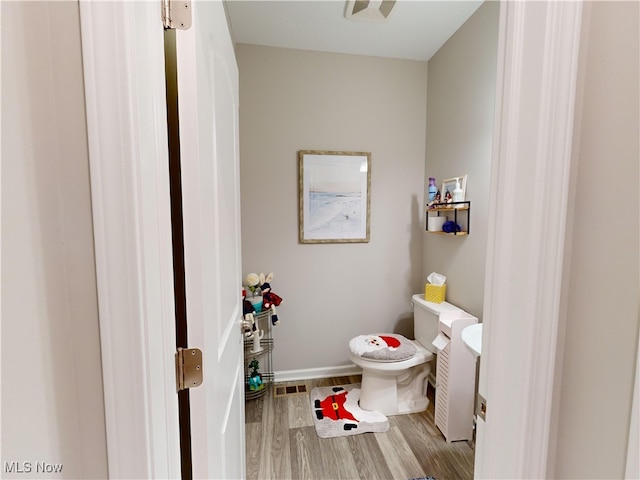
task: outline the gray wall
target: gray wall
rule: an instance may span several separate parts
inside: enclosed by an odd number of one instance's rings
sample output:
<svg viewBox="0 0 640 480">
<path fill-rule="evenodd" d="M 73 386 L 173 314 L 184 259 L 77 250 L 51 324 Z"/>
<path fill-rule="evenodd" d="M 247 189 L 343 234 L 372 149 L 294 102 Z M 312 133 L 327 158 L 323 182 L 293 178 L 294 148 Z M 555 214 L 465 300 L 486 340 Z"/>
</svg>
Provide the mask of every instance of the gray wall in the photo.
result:
<svg viewBox="0 0 640 480">
<path fill-rule="evenodd" d="M 570 256 L 564 295 L 567 305 L 564 362 L 560 375 L 558 425 L 555 478 L 623 478 L 638 341 L 639 283 L 639 148 L 640 117 L 639 108 L 639 6 L 637 2 L 588 2 L 586 6 L 582 34 L 572 178 L 575 183 L 575 195 L 569 217 L 573 232 L 567 239 Z"/>
<path fill-rule="evenodd" d="M 435 177 L 439 189 L 443 179 L 468 174 L 466 200 L 471 201 L 470 232 L 469 236 L 453 237 L 424 233 L 423 238 L 423 279 L 434 270 L 447 276 L 446 300 L 478 317 L 482 317 L 487 236 L 490 170 L 491 161 L 498 39 L 499 3 L 487 2 L 453 35 L 428 62 L 428 74 L 425 186 L 429 177 Z"/>
<path fill-rule="evenodd" d="M 2 2 L 2 346 L 2 433 L 2 478 L 31 478 L 44 476 L 36 473 L 35 461 L 62 464 L 63 471 L 55 478 L 107 478 L 105 430 L 88 162 L 80 40 L 78 2 Z M 24 462 L 32 462 L 33 473 L 5 474 L 5 462 L 19 462 L 24 472 Z"/>
<path fill-rule="evenodd" d="M 366 333 L 396 331 L 412 335 L 411 295 L 422 289 L 422 256 L 425 138 L 425 118 L 427 63 L 422 62 L 303 51 L 246 45 L 237 45 L 237 53 L 240 75 L 240 135 L 243 273 L 274 271 L 273 289 L 285 299 L 278 311 L 282 323 L 275 328 L 274 370 L 279 371 L 343 365 L 348 364 L 348 342 L 353 336 Z M 371 241 L 363 244 L 298 244 L 298 198 L 297 151 L 302 149 L 361 151 L 371 151 Z"/>
</svg>

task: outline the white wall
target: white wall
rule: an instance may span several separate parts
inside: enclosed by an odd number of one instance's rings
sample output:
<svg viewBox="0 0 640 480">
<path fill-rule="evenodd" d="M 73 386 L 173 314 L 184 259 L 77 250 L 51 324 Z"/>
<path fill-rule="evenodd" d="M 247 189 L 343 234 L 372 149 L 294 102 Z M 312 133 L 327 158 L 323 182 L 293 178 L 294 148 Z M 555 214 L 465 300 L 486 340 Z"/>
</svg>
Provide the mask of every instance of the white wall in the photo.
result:
<svg viewBox="0 0 640 480">
<path fill-rule="evenodd" d="M 422 243 L 423 229 L 425 117 L 427 66 L 424 62 L 292 50 L 240 44 L 237 49 L 240 78 L 240 141 L 242 212 L 243 273 L 275 271 L 273 290 L 285 299 L 279 309 L 281 324 L 275 328 L 274 370 L 278 371 L 348 365 L 348 340 L 356 335 L 373 332 L 398 331 L 412 335 L 411 295 L 422 289 Z M 297 151 L 302 149 L 361 151 L 372 152 L 371 185 L 371 241 L 363 244 L 298 244 L 298 196 Z"/>
<path fill-rule="evenodd" d="M 639 148 L 640 117 L 639 108 L 639 7 L 637 2 L 588 2 L 583 23 L 572 173 L 576 193 L 569 215 L 573 232 L 567 241 L 571 256 L 564 293 L 567 307 L 564 358 L 559 394 L 558 433 L 554 478 L 624 478 L 625 463 L 638 340 L 639 282 Z"/>
<path fill-rule="evenodd" d="M 454 237 L 423 233 L 423 280 L 431 272 L 436 271 L 447 276 L 446 299 L 481 319 L 483 306 L 490 173 L 496 80 L 499 8 L 498 2 L 485 2 L 429 61 L 428 71 L 425 186 L 429 177 L 435 177 L 439 189 L 443 179 L 468 174 L 468 179 L 465 199 L 471 201 L 469 236 Z"/>
<path fill-rule="evenodd" d="M 105 478 L 107 474 L 105 432 L 89 180 L 78 6 L 76 2 L 2 2 L 2 372 L 2 436 L 1 467 L 5 478 L 42 478 L 44 474 L 36 471 L 36 461 L 62 465 L 62 472 L 54 478 Z M 32 473 L 6 473 L 5 462 L 18 462 L 23 472 L 31 461 Z"/>
</svg>

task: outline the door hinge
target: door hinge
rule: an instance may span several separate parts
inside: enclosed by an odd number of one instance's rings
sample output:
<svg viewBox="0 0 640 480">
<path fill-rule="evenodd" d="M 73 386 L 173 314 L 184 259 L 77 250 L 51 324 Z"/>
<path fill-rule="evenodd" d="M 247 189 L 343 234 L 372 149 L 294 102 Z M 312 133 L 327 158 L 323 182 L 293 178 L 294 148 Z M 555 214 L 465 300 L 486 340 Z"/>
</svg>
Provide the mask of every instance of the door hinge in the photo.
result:
<svg viewBox="0 0 640 480">
<path fill-rule="evenodd" d="M 163 24 L 165 29 L 175 29 L 186 30 L 190 28 L 192 24 L 191 5 L 191 0 L 162 0 L 162 10 Z"/>
<path fill-rule="evenodd" d="M 487 403 L 486 399 L 481 395 L 478 392 L 477 396 L 476 407 L 476 415 L 484 421 L 486 421 L 486 417 Z"/>
<path fill-rule="evenodd" d="M 185 389 L 196 387 L 203 383 L 202 352 L 197 348 L 187 349 L 179 348 L 175 354 L 176 374 L 176 386 L 178 392 Z"/>
</svg>

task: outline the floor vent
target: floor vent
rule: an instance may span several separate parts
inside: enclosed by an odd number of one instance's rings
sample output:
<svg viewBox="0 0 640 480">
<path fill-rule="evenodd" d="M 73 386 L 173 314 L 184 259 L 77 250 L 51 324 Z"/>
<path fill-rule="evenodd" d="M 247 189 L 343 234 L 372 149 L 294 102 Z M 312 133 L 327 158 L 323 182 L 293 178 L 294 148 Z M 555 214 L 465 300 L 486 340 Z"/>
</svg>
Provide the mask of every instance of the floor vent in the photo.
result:
<svg viewBox="0 0 640 480">
<path fill-rule="evenodd" d="M 307 394 L 307 386 L 304 384 L 297 385 L 276 385 L 274 389 L 274 396 L 276 397 L 291 396 L 296 395 Z"/>
</svg>

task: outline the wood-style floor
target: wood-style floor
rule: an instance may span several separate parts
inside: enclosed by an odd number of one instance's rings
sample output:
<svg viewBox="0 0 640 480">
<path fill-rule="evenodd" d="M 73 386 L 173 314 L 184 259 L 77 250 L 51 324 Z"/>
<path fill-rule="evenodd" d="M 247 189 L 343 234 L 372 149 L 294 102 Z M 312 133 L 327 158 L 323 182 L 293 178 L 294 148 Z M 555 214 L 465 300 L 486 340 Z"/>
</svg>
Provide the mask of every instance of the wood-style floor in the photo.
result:
<svg viewBox="0 0 640 480">
<path fill-rule="evenodd" d="M 390 429 L 384 433 L 370 433 L 327 439 L 318 437 L 314 427 L 311 407 L 308 393 L 275 397 L 273 388 L 266 396 L 246 402 L 246 438 L 247 478 L 263 480 L 304 479 L 360 479 L 364 480 L 387 479 L 399 479 L 404 480 L 432 475 L 437 480 L 464 480 L 473 478 L 474 451 L 471 443 L 467 441 L 447 443 L 444 437 L 434 424 L 434 410 L 433 393 L 429 386 L 431 401 L 426 412 L 415 414 L 401 415 L 389 417 Z M 283 385 L 305 385 L 307 393 L 315 387 L 360 383 L 360 376 L 291 382 Z"/>
</svg>

